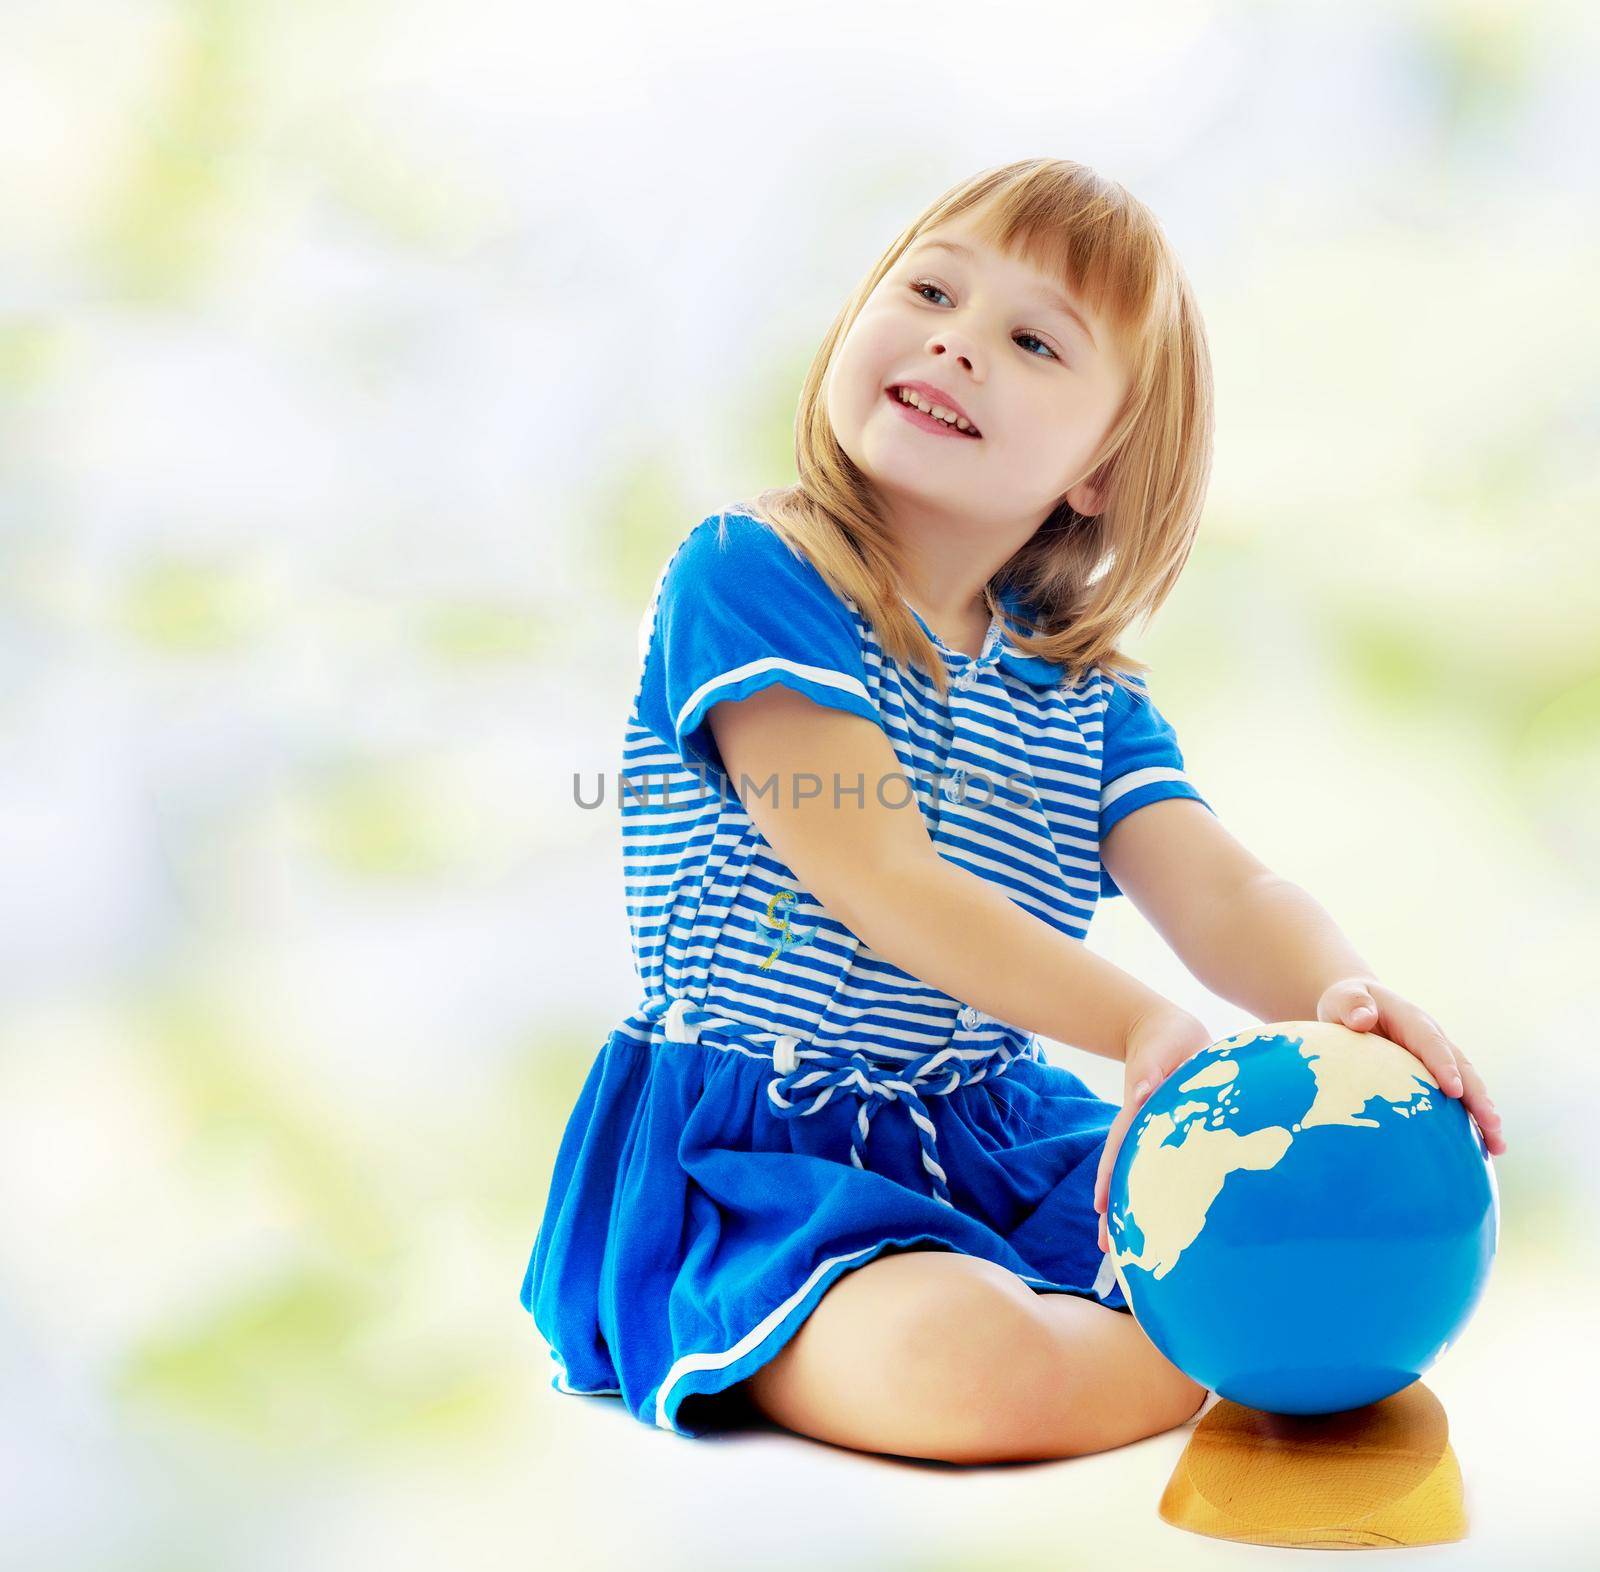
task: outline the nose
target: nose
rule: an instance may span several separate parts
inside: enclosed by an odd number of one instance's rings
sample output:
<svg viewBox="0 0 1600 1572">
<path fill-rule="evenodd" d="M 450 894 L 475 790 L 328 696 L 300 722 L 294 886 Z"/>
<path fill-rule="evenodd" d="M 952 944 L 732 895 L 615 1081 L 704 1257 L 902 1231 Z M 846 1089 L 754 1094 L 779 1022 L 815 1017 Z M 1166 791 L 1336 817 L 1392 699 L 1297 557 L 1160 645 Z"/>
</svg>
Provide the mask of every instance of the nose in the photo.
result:
<svg viewBox="0 0 1600 1572">
<path fill-rule="evenodd" d="M 948 329 L 928 339 L 927 350 L 935 356 L 951 355 L 977 381 L 983 381 L 975 369 L 975 363 L 963 338 L 957 333 Z"/>
</svg>

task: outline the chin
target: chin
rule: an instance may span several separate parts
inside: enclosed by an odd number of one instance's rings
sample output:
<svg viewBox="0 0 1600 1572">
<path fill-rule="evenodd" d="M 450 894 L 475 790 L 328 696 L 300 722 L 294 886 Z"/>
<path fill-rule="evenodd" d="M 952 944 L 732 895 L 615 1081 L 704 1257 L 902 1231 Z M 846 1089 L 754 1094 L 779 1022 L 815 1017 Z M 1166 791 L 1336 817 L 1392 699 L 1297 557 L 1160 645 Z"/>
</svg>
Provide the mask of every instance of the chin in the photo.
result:
<svg viewBox="0 0 1600 1572">
<path fill-rule="evenodd" d="M 931 480 L 925 468 L 918 466 L 880 465 L 863 472 L 882 493 L 918 507 L 930 515 L 948 515 L 952 517 L 973 518 L 980 516 L 986 501 L 977 495 L 969 497 L 961 491 Z"/>
<path fill-rule="evenodd" d="M 892 432 L 870 434 L 864 446 L 875 470 L 899 477 L 910 490 L 921 487 L 948 495 L 952 483 L 961 486 L 962 466 L 954 461 L 956 457 L 970 463 L 971 456 L 964 452 L 943 463 L 936 452 L 929 451 L 943 445 L 955 446 L 954 439 L 931 437 L 908 428 L 905 436 Z"/>
</svg>

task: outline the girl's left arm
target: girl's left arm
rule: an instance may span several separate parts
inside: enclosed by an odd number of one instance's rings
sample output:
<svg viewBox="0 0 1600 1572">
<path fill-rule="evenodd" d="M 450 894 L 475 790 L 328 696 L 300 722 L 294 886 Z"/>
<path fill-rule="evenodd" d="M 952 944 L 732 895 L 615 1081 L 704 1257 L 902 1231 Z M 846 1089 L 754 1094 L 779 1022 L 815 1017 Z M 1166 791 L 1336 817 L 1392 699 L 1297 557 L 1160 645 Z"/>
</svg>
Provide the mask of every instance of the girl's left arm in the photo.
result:
<svg viewBox="0 0 1600 1572">
<path fill-rule="evenodd" d="M 1315 1019 L 1378 1032 L 1421 1059 L 1446 1095 L 1462 1097 L 1494 1155 L 1506 1151 L 1500 1120 L 1478 1071 L 1427 1012 L 1379 980 L 1325 910 L 1305 889 L 1275 874 L 1244 847 L 1203 804 L 1188 798 L 1169 798 L 1147 804 L 1114 825 L 1101 847 L 1102 862 L 1116 883 L 1150 921 L 1190 971 L 1208 990 L 1250 1011 L 1264 1022 Z"/>
</svg>

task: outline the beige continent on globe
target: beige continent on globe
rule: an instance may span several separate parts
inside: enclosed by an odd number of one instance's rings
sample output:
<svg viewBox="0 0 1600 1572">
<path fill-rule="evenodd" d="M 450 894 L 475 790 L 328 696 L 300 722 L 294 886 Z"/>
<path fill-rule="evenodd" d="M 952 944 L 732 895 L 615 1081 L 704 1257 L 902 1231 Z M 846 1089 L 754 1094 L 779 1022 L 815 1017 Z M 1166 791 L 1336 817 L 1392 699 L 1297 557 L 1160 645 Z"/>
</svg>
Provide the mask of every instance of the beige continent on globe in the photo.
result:
<svg viewBox="0 0 1600 1572">
<path fill-rule="evenodd" d="M 1118 1251 L 1114 1229 L 1109 1246 L 1123 1297 L 1133 1303 L 1123 1268 L 1135 1265 L 1159 1280 L 1175 1267 L 1184 1250 L 1200 1235 L 1211 1206 L 1231 1173 L 1270 1170 L 1283 1158 L 1298 1133 L 1311 1126 L 1340 1125 L 1376 1128 L 1379 1121 L 1360 1116 L 1370 1099 L 1382 1098 L 1404 1117 L 1432 1105 L 1419 1080 L 1437 1092 L 1437 1083 L 1420 1059 L 1386 1038 L 1330 1022 L 1277 1022 L 1220 1041 L 1203 1051 L 1206 1063 L 1178 1083 L 1184 1094 L 1216 1088 L 1215 1100 L 1196 1099 L 1149 1117 L 1139 1132 L 1127 1175 L 1127 1209 L 1137 1221 L 1144 1242 L 1138 1253 Z M 1315 1096 L 1303 1118 L 1292 1127 L 1266 1126 L 1241 1134 L 1227 1127 L 1238 1064 L 1227 1055 L 1248 1042 L 1276 1034 L 1294 1039 L 1315 1080 Z M 1181 1141 L 1164 1144 L 1185 1119 L 1191 1120 Z"/>
</svg>

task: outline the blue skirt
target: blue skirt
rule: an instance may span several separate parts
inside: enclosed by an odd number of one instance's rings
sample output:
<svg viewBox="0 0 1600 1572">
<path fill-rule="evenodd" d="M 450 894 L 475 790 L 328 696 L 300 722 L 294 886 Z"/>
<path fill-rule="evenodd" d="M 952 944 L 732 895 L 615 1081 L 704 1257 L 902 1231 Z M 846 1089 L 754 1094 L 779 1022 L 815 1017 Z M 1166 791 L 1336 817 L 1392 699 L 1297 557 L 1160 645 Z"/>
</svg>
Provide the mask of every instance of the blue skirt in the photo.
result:
<svg viewBox="0 0 1600 1572">
<path fill-rule="evenodd" d="M 557 1366 L 550 1385 L 576 1395 L 616 1394 L 640 1421 L 693 1437 L 724 1427 L 727 1410 L 713 1400 L 778 1355 L 835 1280 L 885 1253 L 914 1247 L 951 1250 L 999 1263 L 1039 1292 L 1071 1292 L 1128 1312 L 1109 1257 L 1098 1249 L 1092 1186 L 1115 1106 L 1031 1047 L 992 1072 L 940 1095 L 869 1097 L 869 1133 L 862 1137 L 863 1097 L 849 1093 L 850 1070 L 834 1075 L 838 1090 L 801 1111 L 785 1093 L 823 1073 L 772 1048 L 709 1033 L 697 1041 L 663 1041 L 641 1013 L 610 1035 L 594 1061 L 564 1131 L 520 1297 Z"/>
</svg>

